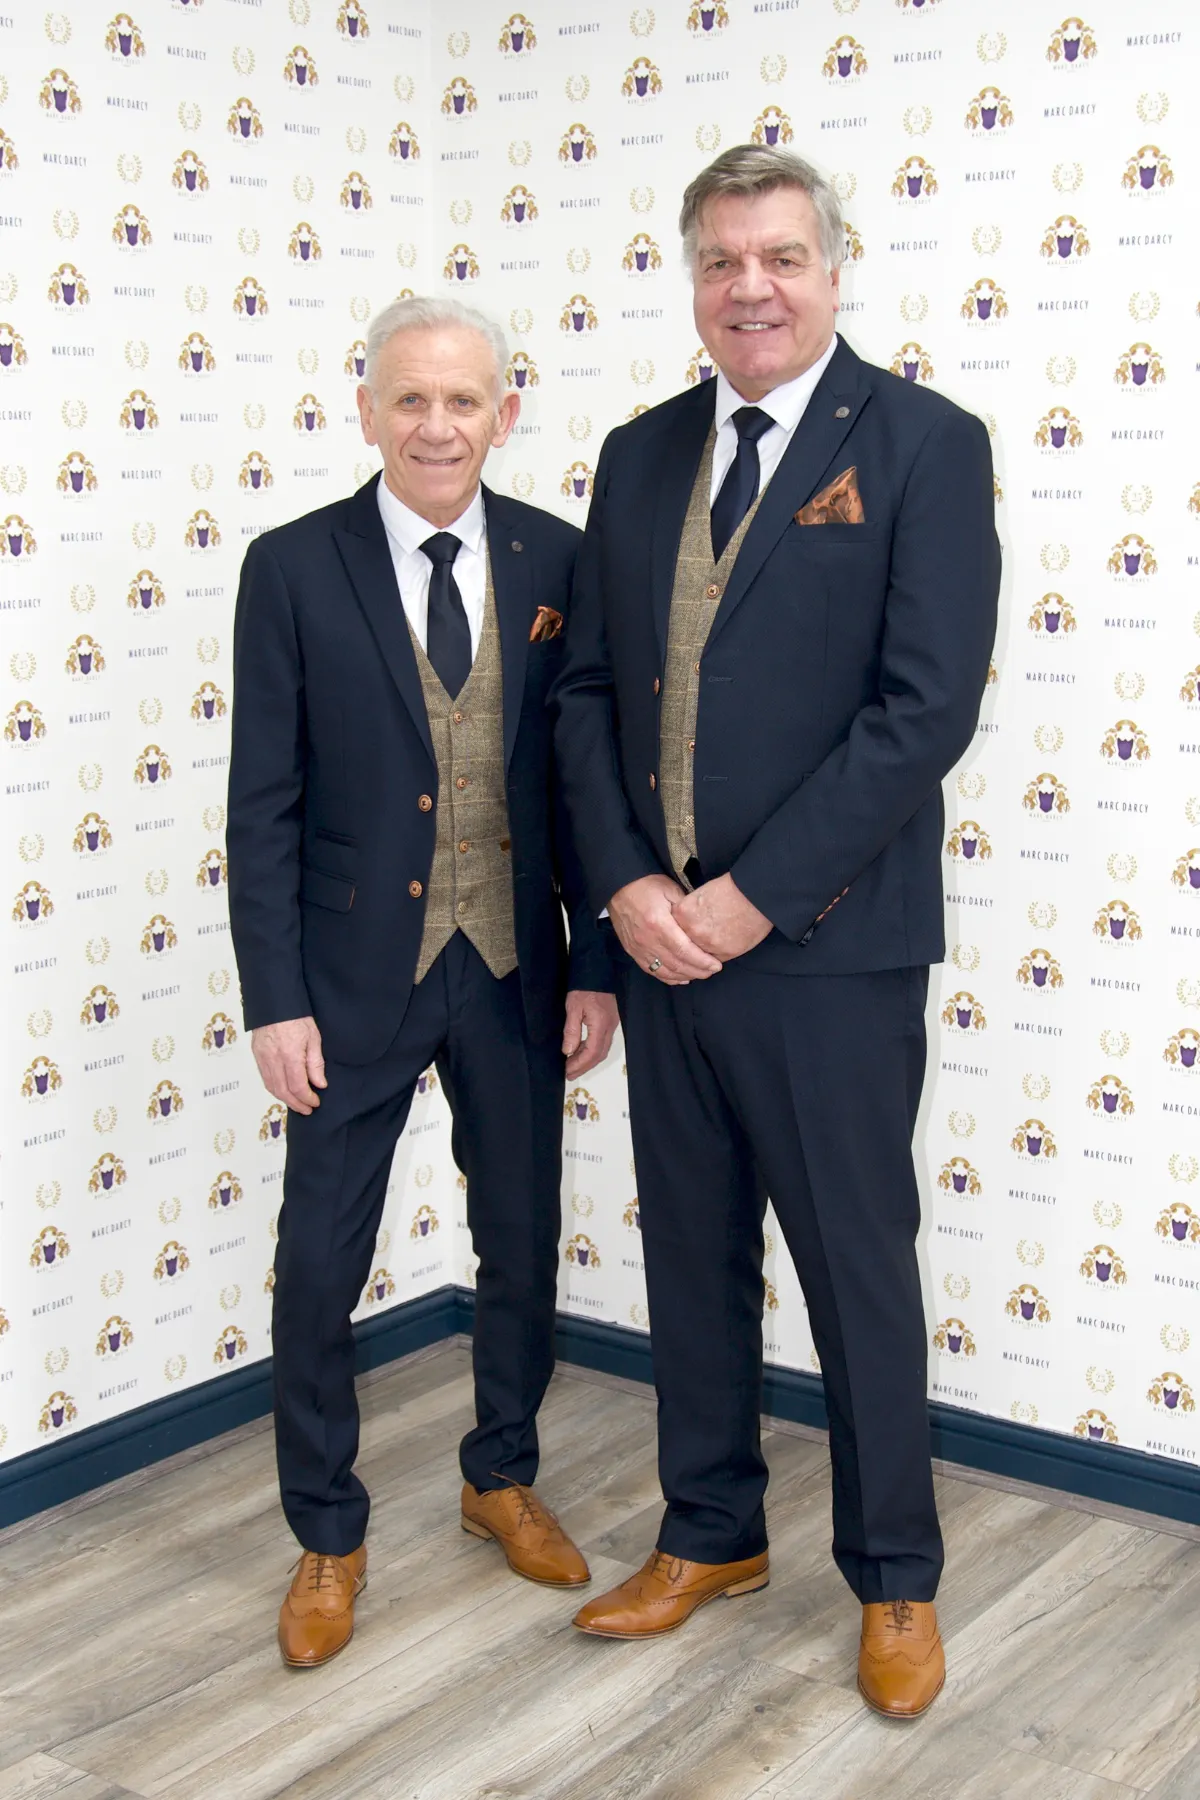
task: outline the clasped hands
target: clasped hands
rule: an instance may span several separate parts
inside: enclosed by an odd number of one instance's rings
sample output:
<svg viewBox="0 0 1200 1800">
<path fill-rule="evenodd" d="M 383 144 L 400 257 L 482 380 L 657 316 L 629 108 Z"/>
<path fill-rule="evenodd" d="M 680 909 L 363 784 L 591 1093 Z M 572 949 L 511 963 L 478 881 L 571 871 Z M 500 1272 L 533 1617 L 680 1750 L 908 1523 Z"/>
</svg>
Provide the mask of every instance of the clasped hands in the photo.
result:
<svg viewBox="0 0 1200 1800">
<path fill-rule="evenodd" d="M 773 923 L 744 896 L 728 873 L 704 884 L 688 894 L 667 875 L 653 874 L 637 879 L 617 891 L 609 902 L 609 915 L 623 947 L 642 969 L 667 985 L 682 985 L 714 975 L 728 961 L 746 953 L 769 934 Z"/>
</svg>

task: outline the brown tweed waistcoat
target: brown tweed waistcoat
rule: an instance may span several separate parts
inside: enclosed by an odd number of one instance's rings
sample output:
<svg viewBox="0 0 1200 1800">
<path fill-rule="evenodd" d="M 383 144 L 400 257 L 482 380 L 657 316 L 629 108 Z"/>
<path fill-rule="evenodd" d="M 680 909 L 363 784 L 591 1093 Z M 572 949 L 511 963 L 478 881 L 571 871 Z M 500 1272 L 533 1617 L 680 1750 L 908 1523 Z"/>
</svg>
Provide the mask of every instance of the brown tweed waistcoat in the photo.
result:
<svg viewBox="0 0 1200 1800">
<path fill-rule="evenodd" d="M 694 759 L 702 653 L 743 540 L 765 490 L 755 500 L 717 562 L 712 555 L 709 500 L 716 426 L 710 430 L 693 487 L 677 555 L 671 603 L 660 727 L 659 787 L 672 866 L 683 887 L 691 887 L 683 874 L 684 864 L 697 853 L 694 810 Z"/>
<path fill-rule="evenodd" d="M 411 628 L 438 772 L 435 851 L 425 894 L 424 926 L 414 981 L 420 982 L 458 928 L 462 930 L 497 979 L 517 968 L 514 921 L 511 845 L 505 786 L 501 644 L 489 558 L 487 565 L 484 619 L 480 640 L 467 682 L 455 699 L 448 695 Z"/>
</svg>

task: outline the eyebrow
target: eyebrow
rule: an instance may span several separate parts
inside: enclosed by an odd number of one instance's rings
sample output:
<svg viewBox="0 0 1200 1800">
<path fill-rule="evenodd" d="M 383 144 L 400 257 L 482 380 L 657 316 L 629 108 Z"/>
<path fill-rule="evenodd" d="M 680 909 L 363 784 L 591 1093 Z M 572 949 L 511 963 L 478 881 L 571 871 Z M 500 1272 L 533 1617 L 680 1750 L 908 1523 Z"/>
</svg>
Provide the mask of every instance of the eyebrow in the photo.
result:
<svg viewBox="0 0 1200 1800">
<path fill-rule="evenodd" d="M 771 256 L 794 252 L 808 252 L 808 246 L 801 240 L 794 240 L 789 242 L 767 246 L 762 253 L 767 256 Z M 702 246 L 699 252 L 700 257 L 721 256 L 728 257 L 735 253 L 719 245 Z"/>
</svg>

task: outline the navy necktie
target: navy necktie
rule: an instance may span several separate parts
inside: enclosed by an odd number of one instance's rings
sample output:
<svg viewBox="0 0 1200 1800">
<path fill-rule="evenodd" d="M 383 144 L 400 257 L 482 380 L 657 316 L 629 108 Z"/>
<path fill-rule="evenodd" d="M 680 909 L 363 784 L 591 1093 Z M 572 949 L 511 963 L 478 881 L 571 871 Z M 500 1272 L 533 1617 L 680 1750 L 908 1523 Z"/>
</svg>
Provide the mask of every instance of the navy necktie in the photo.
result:
<svg viewBox="0 0 1200 1800">
<path fill-rule="evenodd" d="M 453 575 L 453 565 L 462 541 L 451 533 L 442 531 L 432 536 L 419 546 L 432 565 L 428 599 L 427 656 L 444 687 L 452 699 L 458 694 L 468 678 L 472 664 L 471 636 L 462 597 Z"/>
<path fill-rule="evenodd" d="M 770 415 L 753 406 L 744 406 L 731 415 L 738 434 L 737 451 L 711 509 L 711 536 L 714 561 L 718 561 L 758 493 L 760 474 L 758 441 L 775 422 Z"/>
</svg>

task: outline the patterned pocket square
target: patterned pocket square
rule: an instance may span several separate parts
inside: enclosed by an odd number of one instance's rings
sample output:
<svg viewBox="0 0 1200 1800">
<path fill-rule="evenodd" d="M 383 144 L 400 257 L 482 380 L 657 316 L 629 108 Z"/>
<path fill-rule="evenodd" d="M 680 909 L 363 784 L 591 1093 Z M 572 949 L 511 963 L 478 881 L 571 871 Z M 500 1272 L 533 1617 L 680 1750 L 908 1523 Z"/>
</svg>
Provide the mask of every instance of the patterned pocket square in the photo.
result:
<svg viewBox="0 0 1200 1800">
<path fill-rule="evenodd" d="M 563 626 L 563 617 L 557 610 L 543 606 L 539 606 L 528 637 L 531 643 L 543 642 L 553 639 L 561 633 Z"/>
<path fill-rule="evenodd" d="M 852 466 L 836 477 L 832 483 L 794 514 L 796 523 L 803 526 L 839 523 L 856 525 L 865 523 L 865 513 L 857 482 L 857 466 Z"/>
</svg>

